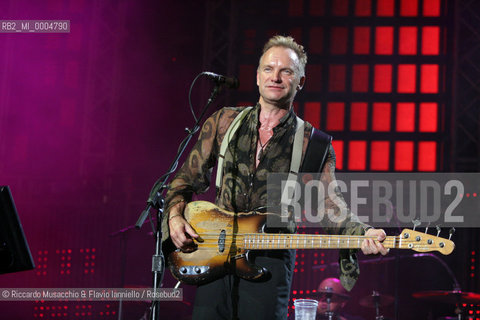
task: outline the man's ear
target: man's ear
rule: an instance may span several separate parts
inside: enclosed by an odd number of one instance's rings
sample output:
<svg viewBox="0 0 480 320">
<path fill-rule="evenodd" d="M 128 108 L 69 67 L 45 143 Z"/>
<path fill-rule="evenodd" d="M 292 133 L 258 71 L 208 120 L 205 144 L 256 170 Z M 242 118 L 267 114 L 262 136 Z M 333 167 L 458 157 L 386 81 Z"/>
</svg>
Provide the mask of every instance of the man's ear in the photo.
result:
<svg viewBox="0 0 480 320">
<path fill-rule="evenodd" d="M 302 76 L 300 79 L 300 81 L 298 85 L 297 86 L 297 91 L 301 90 L 303 87 L 305 83 L 305 78 L 306 80 L 305 76 Z"/>
<path fill-rule="evenodd" d="M 256 79 L 257 86 L 259 86 L 259 73 L 257 68 Z"/>
</svg>

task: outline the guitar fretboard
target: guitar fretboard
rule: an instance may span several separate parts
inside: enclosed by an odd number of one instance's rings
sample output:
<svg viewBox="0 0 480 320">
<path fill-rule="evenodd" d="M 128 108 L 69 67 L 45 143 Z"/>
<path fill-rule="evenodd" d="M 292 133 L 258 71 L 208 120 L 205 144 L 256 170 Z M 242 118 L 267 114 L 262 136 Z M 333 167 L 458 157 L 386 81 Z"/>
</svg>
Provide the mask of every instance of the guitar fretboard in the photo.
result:
<svg viewBox="0 0 480 320">
<path fill-rule="evenodd" d="M 278 234 L 255 233 L 251 234 L 243 234 L 243 242 L 244 248 L 252 250 L 257 249 L 356 249 L 360 248 L 365 239 L 372 239 L 376 241 L 374 237 L 358 236 L 336 235 L 315 235 L 293 234 Z M 409 248 L 408 244 L 402 245 L 402 238 L 399 236 L 387 236 L 387 238 L 382 242 L 385 248 Z"/>
</svg>

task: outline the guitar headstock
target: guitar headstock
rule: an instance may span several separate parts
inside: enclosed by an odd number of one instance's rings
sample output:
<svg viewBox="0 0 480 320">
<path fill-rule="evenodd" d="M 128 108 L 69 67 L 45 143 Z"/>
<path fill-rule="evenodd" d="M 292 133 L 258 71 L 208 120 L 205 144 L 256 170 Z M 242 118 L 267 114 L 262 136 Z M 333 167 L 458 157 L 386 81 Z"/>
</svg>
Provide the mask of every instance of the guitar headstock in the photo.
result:
<svg viewBox="0 0 480 320">
<path fill-rule="evenodd" d="M 409 249 L 419 252 L 428 252 L 437 251 L 445 255 L 449 255 L 454 250 L 455 246 L 454 242 L 448 239 L 443 238 L 409 229 L 404 229 L 399 236 L 401 238 L 400 243 L 400 248 Z"/>
</svg>

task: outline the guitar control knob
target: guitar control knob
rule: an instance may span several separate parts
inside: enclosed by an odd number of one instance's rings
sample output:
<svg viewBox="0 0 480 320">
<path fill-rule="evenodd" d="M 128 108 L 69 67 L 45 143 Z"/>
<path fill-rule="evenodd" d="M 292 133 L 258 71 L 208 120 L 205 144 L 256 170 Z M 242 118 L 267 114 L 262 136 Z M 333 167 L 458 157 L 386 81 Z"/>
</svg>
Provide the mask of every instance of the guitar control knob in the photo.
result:
<svg viewBox="0 0 480 320">
<path fill-rule="evenodd" d="M 180 272 L 184 274 L 187 273 L 187 268 L 186 267 L 182 267 L 181 269 L 180 267 Z"/>
<path fill-rule="evenodd" d="M 201 271 L 200 267 L 195 267 L 194 270 L 198 275 Z"/>
</svg>

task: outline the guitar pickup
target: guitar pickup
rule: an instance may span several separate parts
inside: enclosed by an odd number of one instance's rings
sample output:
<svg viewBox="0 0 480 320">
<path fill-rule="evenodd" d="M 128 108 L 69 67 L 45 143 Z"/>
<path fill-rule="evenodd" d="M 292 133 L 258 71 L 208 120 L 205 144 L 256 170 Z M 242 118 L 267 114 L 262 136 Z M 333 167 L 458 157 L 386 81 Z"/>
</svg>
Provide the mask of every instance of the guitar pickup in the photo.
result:
<svg viewBox="0 0 480 320">
<path fill-rule="evenodd" d="M 206 266 L 184 266 L 179 269 L 179 270 L 182 275 L 199 275 L 204 273 L 208 271 L 210 267 Z"/>
<path fill-rule="evenodd" d="M 220 235 L 218 241 L 218 246 L 219 252 L 223 253 L 225 249 L 225 248 L 226 231 L 222 230 L 220 233 Z"/>
</svg>

